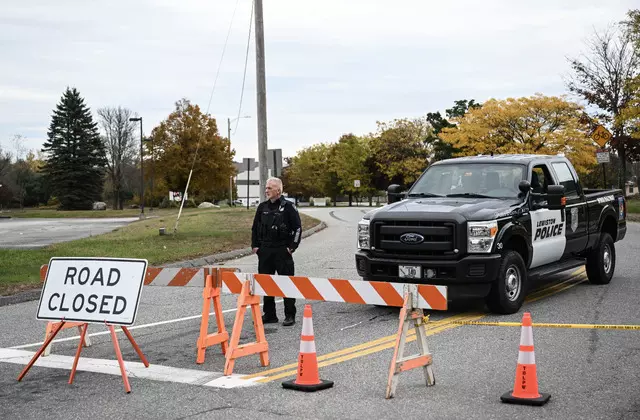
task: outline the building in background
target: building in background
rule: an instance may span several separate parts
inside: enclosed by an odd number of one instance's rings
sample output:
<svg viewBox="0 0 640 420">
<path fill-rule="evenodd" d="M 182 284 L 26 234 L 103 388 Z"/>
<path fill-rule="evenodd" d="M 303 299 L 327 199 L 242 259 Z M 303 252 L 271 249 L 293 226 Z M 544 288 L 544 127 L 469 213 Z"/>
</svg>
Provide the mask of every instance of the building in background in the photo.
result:
<svg viewBox="0 0 640 420">
<path fill-rule="evenodd" d="M 233 201 L 238 205 L 246 206 L 248 200 L 250 206 L 257 206 L 262 199 L 264 189 L 259 183 L 259 162 L 251 158 L 243 158 L 243 162 L 234 162 L 236 170 L 236 175 L 233 181 L 237 188 L 237 192 L 238 196 L 233 196 Z M 280 177 L 282 173 L 282 166 L 283 162 L 281 149 L 268 149 L 267 176 L 271 176 Z"/>
</svg>

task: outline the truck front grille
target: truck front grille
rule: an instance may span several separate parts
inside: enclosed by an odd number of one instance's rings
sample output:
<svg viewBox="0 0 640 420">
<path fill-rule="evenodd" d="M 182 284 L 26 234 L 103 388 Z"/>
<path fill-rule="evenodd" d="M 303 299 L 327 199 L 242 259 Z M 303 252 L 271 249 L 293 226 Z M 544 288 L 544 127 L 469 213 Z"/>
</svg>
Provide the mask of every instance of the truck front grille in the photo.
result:
<svg viewBox="0 0 640 420">
<path fill-rule="evenodd" d="M 456 226 L 454 222 L 437 221 L 385 221 L 374 222 L 373 237 L 373 243 L 377 252 L 382 253 L 387 256 L 410 257 L 441 257 L 454 254 L 455 242 Z M 408 233 L 420 234 L 425 239 L 420 243 L 405 243 L 400 240 L 401 236 Z"/>
</svg>

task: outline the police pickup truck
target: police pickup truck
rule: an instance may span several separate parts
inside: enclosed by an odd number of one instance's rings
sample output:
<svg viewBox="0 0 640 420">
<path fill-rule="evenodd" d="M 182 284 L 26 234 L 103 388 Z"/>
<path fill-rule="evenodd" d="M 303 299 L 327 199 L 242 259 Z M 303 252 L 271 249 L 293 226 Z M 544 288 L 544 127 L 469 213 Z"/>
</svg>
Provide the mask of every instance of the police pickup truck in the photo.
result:
<svg viewBox="0 0 640 420">
<path fill-rule="evenodd" d="M 536 279 L 585 265 L 589 283 L 608 284 L 614 274 L 616 259 L 615 242 L 622 240 L 626 233 L 625 197 L 622 190 L 591 190 L 583 187 L 570 161 L 562 155 L 497 155 L 455 158 L 437 162 L 429 166 L 405 194 L 396 183 L 388 188 L 388 204 L 367 213 L 358 224 L 357 237 L 356 267 L 360 276 L 367 280 L 442 285 L 448 286 L 449 301 L 464 298 L 484 298 L 490 310 L 495 313 L 508 314 L 519 311 L 530 286 Z"/>
</svg>

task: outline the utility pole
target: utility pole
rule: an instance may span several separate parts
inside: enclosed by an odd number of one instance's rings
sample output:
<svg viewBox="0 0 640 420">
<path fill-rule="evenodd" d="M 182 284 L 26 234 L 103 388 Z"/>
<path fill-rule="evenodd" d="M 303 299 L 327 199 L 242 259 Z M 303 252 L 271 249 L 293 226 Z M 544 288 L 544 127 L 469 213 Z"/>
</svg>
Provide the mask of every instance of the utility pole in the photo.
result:
<svg viewBox="0 0 640 420">
<path fill-rule="evenodd" d="M 128 120 L 134 122 L 140 121 L 140 167 L 141 165 L 140 172 L 140 178 L 141 176 L 140 185 L 140 193 L 141 195 L 140 200 L 141 208 L 141 212 L 139 216 L 140 220 L 145 218 L 144 209 L 144 182 L 143 159 L 143 140 L 144 142 L 143 136 L 142 117 L 133 117 Z"/>
<path fill-rule="evenodd" d="M 256 54 L 257 117 L 258 122 L 259 182 L 260 187 L 259 196 L 262 201 L 266 199 L 265 192 L 264 193 L 267 177 L 267 151 L 268 147 L 267 134 L 266 94 L 265 58 L 264 39 L 263 5 L 262 0 L 255 0 L 255 32 Z"/>
</svg>

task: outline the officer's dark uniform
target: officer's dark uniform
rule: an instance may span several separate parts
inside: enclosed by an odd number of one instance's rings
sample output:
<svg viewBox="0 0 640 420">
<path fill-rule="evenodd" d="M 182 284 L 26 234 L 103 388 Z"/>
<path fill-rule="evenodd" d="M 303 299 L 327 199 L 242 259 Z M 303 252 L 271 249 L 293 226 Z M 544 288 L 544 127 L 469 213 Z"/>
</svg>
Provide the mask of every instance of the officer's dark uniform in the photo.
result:
<svg viewBox="0 0 640 420">
<path fill-rule="evenodd" d="M 257 208 L 252 228 L 252 248 L 258 248 L 259 266 L 257 271 L 261 274 L 273 274 L 284 275 L 294 275 L 294 263 L 292 255 L 288 252 L 287 248 L 294 252 L 300 244 L 301 238 L 301 221 L 297 210 L 293 204 L 282 196 L 274 202 L 267 200 L 261 203 Z M 264 296 L 264 321 L 278 322 L 274 297 Z M 285 323 L 291 326 L 296 316 L 295 298 L 284 298 L 285 314 Z"/>
</svg>

